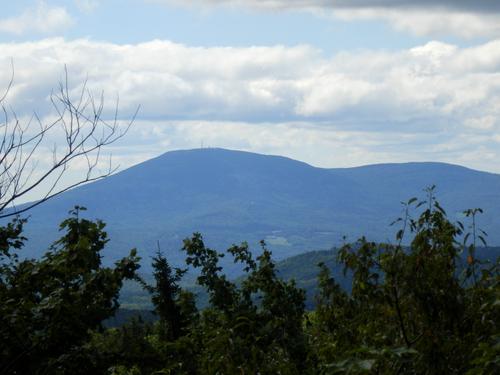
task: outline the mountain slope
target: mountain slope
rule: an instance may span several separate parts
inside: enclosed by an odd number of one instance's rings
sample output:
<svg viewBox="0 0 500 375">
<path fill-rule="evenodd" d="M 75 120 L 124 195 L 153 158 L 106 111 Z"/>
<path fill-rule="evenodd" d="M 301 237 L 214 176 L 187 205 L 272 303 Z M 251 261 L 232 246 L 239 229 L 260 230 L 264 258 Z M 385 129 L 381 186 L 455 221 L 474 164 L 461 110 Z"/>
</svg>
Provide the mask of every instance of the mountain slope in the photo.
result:
<svg viewBox="0 0 500 375">
<path fill-rule="evenodd" d="M 287 258 L 277 263 L 277 271 L 279 276 L 285 280 L 295 280 L 298 287 L 304 289 L 307 297 L 306 302 L 307 307 L 311 309 L 315 306 L 315 297 L 318 293 L 318 279 L 319 269 L 318 264 L 323 263 L 330 269 L 331 275 L 342 288 L 347 291 L 351 291 L 352 275 L 348 272 L 344 276 L 343 266 L 337 262 L 337 249 L 331 249 L 331 250 L 313 251 Z M 479 247 L 476 251 L 476 257 L 481 261 L 495 263 L 496 259 L 500 256 L 500 247 Z M 458 268 L 461 269 L 466 265 L 466 254 L 464 253 L 459 261 Z"/>
<path fill-rule="evenodd" d="M 388 224 L 401 213 L 400 202 L 414 196 L 423 196 L 422 189 L 433 184 L 437 185 L 438 198 L 452 218 L 460 218 L 460 212 L 467 208 L 482 207 L 485 211 L 478 224 L 490 234 L 489 243 L 493 245 L 500 244 L 500 175 L 480 172 L 453 165 L 437 163 L 416 163 L 376 165 L 354 168 L 330 169 L 315 168 L 307 164 L 282 157 L 219 149 L 199 149 L 169 152 L 100 181 L 74 189 L 30 211 L 30 221 L 26 228 L 30 239 L 26 254 L 38 255 L 58 236 L 57 225 L 67 214 L 68 210 L 77 204 L 88 207 L 87 216 L 105 220 L 111 240 L 106 253 L 106 260 L 111 261 L 121 256 L 132 247 L 137 247 L 145 259 L 155 250 L 157 240 L 175 265 L 181 263 L 184 255 L 179 251 L 183 239 L 195 231 L 203 233 L 208 245 L 220 249 L 247 239 L 252 246 L 265 238 L 278 259 L 313 249 L 328 248 L 341 242 L 345 234 L 351 241 L 362 235 L 376 241 L 393 240 L 395 229 Z"/>
</svg>

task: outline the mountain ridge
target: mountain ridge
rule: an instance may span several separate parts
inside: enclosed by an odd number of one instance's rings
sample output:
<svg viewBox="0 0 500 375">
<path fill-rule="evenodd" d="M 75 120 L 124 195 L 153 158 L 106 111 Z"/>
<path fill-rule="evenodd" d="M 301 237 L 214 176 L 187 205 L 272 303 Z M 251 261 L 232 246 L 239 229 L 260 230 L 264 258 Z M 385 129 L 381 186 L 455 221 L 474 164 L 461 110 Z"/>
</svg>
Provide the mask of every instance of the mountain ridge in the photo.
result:
<svg viewBox="0 0 500 375">
<path fill-rule="evenodd" d="M 26 252 L 30 256 L 39 255 L 58 235 L 56 227 L 75 204 L 88 207 L 87 217 L 104 219 L 111 239 L 105 260 L 112 261 L 133 247 L 138 247 L 145 260 L 155 250 L 157 241 L 172 259 L 174 264 L 181 264 L 183 255 L 179 250 L 182 245 L 182 239 L 197 231 L 204 235 L 209 246 L 220 249 L 247 240 L 253 248 L 258 248 L 258 241 L 265 238 L 278 259 L 312 250 L 329 248 L 340 243 L 345 234 L 351 241 L 362 235 L 377 241 L 386 241 L 394 238 L 395 229 L 388 224 L 402 213 L 400 203 L 416 195 L 422 197 L 423 189 L 433 184 L 437 185 L 437 197 L 453 219 L 461 218 L 460 212 L 468 208 L 482 207 L 486 213 L 478 221 L 491 231 L 492 246 L 500 244 L 499 224 L 500 209 L 500 175 L 479 171 L 453 164 L 434 162 L 389 163 L 348 168 L 320 168 L 282 156 L 257 154 L 243 151 L 210 148 L 171 151 L 115 174 L 105 179 L 73 189 L 43 204 L 29 212 L 31 217 L 26 227 L 26 236 L 30 239 Z"/>
</svg>

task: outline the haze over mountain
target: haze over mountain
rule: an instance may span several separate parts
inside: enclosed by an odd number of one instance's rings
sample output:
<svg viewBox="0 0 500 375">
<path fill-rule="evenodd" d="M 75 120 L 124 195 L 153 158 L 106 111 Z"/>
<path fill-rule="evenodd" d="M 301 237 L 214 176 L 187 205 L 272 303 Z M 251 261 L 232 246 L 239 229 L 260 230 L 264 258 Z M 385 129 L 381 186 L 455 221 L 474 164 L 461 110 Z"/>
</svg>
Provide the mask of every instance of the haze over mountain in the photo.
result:
<svg viewBox="0 0 500 375">
<path fill-rule="evenodd" d="M 479 226 L 489 233 L 488 244 L 500 245 L 500 175 L 476 171 L 459 166 L 440 163 L 381 164 L 354 168 L 322 169 L 288 158 L 221 149 L 196 149 L 169 152 L 100 181 L 76 188 L 39 206 L 30 212 L 30 220 L 26 227 L 26 235 L 30 240 L 24 253 L 33 256 L 41 255 L 52 241 L 58 238 L 57 225 L 74 205 L 87 206 L 86 216 L 104 220 L 111 240 L 104 254 L 106 263 L 124 255 L 131 247 L 137 247 L 141 256 L 149 262 L 149 256 L 157 249 L 157 240 L 173 264 L 181 264 L 184 255 L 179 251 L 183 239 L 197 230 L 203 234 L 208 246 L 222 250 L 229 245 L 247 240 L 255 250 L 259 240 L 265 239 L 277 259 L 312 250 L 329 248 L 341 243 L 344 235 L 351 241 L 362 235 L 372 240 L 381 241 L 393 240 L 396 228 L 388 225 L 401 214 L 401 202 L 415 196 L 424 197 L 423 189 L 435 183 L 439 201 L 452 219 L 461 219 L 463 209 L 481 207 L 486 211 L 478 220 Z"/>
</svg>

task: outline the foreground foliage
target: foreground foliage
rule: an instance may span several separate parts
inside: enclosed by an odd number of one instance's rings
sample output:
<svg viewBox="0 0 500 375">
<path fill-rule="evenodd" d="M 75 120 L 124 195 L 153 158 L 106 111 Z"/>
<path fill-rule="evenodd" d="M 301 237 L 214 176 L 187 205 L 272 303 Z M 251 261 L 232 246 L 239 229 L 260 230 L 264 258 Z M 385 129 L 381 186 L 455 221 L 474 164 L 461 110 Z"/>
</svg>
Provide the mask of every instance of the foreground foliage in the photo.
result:
<svg viewBox="0 0 500 375">
<path fill-rule="evenodd" d="M 404 206 L 404 215 L 394 223 L 400 226 L 394 244 L 377 244 L 362 238 L 354 244 L 347 244 L 338 251 L 338 261 L 352 280 L 348 291 L 342 287 L 325 264 L 319 264 L 319 290 L 314 311 L 305 311 L 305 293 L 292 282 L 285 282 L 278 275 L 270 253 L 263 242 L 260 255 L 254 258 L 246 243 L 230 248 L 223 254 L 206 247 L 199 233 L 184 241 L 186 265 L 198 271 L 197 283 L 206 289 L 209 297 L 209 307 L 199 311 L 196 306 L 194 294 L 180 288 L 179 283 L 186 270 L 171 267 L 161 251 L 153 258 L 154 282 L 151 286 L 136 275 L 138 260 L 134 252 L 111 269 L 101 267 L 99 253 L 107 241 L 103 224 L 79 219 L 77 210 L 60 226 L 66 233 L 41 260 L 17 260 L 16 253 L 22 246 L 22 220 L 17 219 L 1 230 L 0 245 L 2 260 L 0 284 L 1 314 L 1 373 L 200 374 L 334 374 L 338 373 L 423 374 L 475 374 L 500 373 L 500 335 L 498 327 L 500 311 L 499 264 L 479 261 L 476 254 L 477 242 L 485 242 L 485 235 L 475 224 L 479 209 L 465 211 L 465 216 L 472 224 L 452 223 L 434 197 L 433 189 L 428 189 L 426 202 L 410 199 Z M 116 310 L 118 294 L 122 280 L 135 277 L 150 294 L 159 321 L 153 324 L 135 320 L 118 328 L 103 329 L 101 323 Z M 219 264 L 220 258 L 228 255 L 240 264 L 246 275 L 243 281 L 236 283 L 227 278 Z M 414 212 L 421 212 L 416 218 L 411 217 Z"/>
<path fill-rule="evenodd" d="M 116 263 L 116 268 L 102 268 L 100 252 L 108 241 L 103 222 L 92 222 L 78 217 L 81 208 L 77 207 L 71 212 L 71 216 L 62 223 L 60 229 L 66 232 L 40 260 L 27 259 L 19 260 L 16 250 L 21 248 L 25 240 L 22 236 L 24 220 L 15 219 L 7 226 L 0 229 L 0 374 L 12 373 L 25 374 L 38 373 L 71 372 L 71 367 L 75 357 L 79 357 L 81 348 L 95 331 L 102 328 L 101 324 L 103 320 L 113 315 L 118 307 L 118 296 L 123 280 L 133 277 L 139 261 L 133 249 L 129 256 Z"/>
</svg>

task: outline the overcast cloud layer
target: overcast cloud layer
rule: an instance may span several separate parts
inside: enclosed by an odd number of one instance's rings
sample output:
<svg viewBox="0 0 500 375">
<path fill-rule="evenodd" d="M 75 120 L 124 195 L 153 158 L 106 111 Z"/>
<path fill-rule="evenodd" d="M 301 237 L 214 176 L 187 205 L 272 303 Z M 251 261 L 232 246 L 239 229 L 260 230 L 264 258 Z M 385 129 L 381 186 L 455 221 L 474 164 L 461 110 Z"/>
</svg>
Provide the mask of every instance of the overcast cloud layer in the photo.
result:
<svg viewBox="0 0 500 375">
<path fill-rule="evenodd" d="M 419 36 L 434 36 L 449 35 L 467 38 L 500 36 L 500 2 L 485 0 L 422 0 L 418 1 L 410 0 L 181 0 L 151 0 L 159 3 L 210 7 L 215 6 L 245 7 L 252 9 L 274 11 L 286 10 L 297 11 L 311 11 L 321 15 L 334 17 L 349 21 L 364 20 L 381 20 L 389 22 L 397 31 L 409 32 Z"/>
<path fill-rule="evenodd" d="M 192 47 L 161 40 L 131 45 L 120 45 L 80 39 L 72 41 L 56 38 L 33 42 L 2 44 L 0 87 L 6 87 L 9 79 L 10 57 L 14 59 L 15 81 L 7 101 L 20 116 L 28 116 L 34 109 L 43 116 L 50 113 L 48 95 L 63 77 L 64 63 L 68 66 L 70 86 L 76 96 L 82 83 L 88 77 L 89 87 L 97 94 L 103 89 L 111 108 L 119 92 L 122 117 L 131 116 L 137 105 L 142 105 L 139 119 L 130 138 L 132 143 L 142 140 L 142 144 L 124 145 L 123 151 L 114 151 L 123 158 L 125 166 L 173 148 L 208 146 L 218 146 L 282 154 L 324 166 L 347 166 L 386 161 L 435 160 L 454 162 L 477 168 L 499 172 L 500 138 L 500 39 L 469 48 L 434 42 L 397 52 L 369 51 L 339 53 L 329 58 L 310 46 L 283 47 L 279 46 L 244 48 L 210 48 Z"/>
<path fill-rule="evenodd" d="M 327 9 L 348 8 L 386 8 L 390 7 L 397 8 L 419 8 L 423 9 L 436 8 L 442 8 L 452 10 L 461 10 L 477 12 L 489 12 L 493 11 L 500 12 L 500 5 L 497 1 L 487 0 L 417 0 L 419 1 L 411 0 L 181 0 L 185 3 L 204 4 L 222 4 L 243 5 L 258 8 L 298 9 L 311 8 L 323 8 Z M 179 0 L 151 0 L 159 2 L 173 2 L 182 3 Z"/>
</svg>

